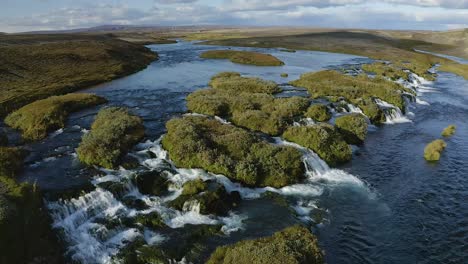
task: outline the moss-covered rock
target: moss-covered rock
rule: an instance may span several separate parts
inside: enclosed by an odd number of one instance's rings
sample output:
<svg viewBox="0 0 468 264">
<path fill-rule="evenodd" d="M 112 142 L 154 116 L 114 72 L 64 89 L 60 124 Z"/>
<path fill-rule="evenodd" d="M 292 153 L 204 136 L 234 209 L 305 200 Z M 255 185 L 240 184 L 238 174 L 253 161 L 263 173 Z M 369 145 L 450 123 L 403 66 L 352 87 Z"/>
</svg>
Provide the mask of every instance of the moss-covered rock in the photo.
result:
<svg viewBox="0 0 468 264">
<path fill-rule="evenodd" d="M 348 115 L 342 116 L 336 119 L 335 124 L 336 127 L 342 135 L 346 142 L 350 144 L 362 144 L 366 138 L 368 130 L 368 126 L 365 117 L 361 114 L 352 114 Z"/>
<path fill-rule="evenodd" d="M 271 94 L 281 92 L 281 88 L 275 82 L 253 77 L 242 77 L 239 73 L 231 72 L 221 72 L 211 78 L 209 85 L 215 89 L 228 90 L 234 92 L 262 93 L 266 93 Z"/>
<path fill-rule="evenodd" d="M 160 196 L 166 194 L 169 184 L 167 177 L 167 172 L 162 169 L 156 169 L 154 170 L 142 172 L 137 175 L 134 180 L 135 185 L 138 187 L 139 191 L 143 194 Z"/>
<path fill-rule="evenodd" d="M 424 150 L 424 158 L 428 161 L 437 161 L 440 159 L 441 153 L 446 147 L 447 146 L 446 142 L 440 139 L 438 139 L 433 141 L 426 146 Z"/>
<path fill-rule="evenodd" d="M 456 126 L 454 125 L 449 125 L 449 126 L 445 128 L 441 134 L 444 137 L 449 137 L 455 134 L 456 128 Z"/>
<path fill-rule="evenodd" d="M 23 160 L 25 156 L 25 151 L 19 148 L 15 147 L 0 147 L 0 177 L 9 177 L 13 178 L 23 167 Z"/>
<path fill-rule="evenodd" d="M 351 102 L 359 107 L 372 123 L 377 125 L 382 124 L 386 121 L 386 119 L 385 112 L 376 104 L 374 100 L 370 98 L 366 99 L 358 98 L 360 99 L 355 99 Z"/>
<path fill-rule="evenodd" d="M 300 97 L 280 98 L 276 98 L 272 95 L 261 93 L 233 92 L 214 89 L 206 89 L 194 92 L 187 97 L 187 107 L 193 112 L 209 115 L 216 115 L 230 119 L 234 124 L 271 135 L 279 135 L 288 125 L 292 124 L 294 117 L 301 116 L 305 111 L 309 105 L 309 100 Z"/>
<path fill-rule="evenodd" d="M 104 98 L 91 94 L 86 94 L 78 93 L 76 94 L 70 94 L 59 96 L 54 96 L 31 103 L 8 115 L 5 120 L 6 124 L 13 128 L 21 130 L 23 138 L 27 140 L 39 140 L 45 138 L 48 132 L 64 127 L 67 118 L 70 113 L 81 110 L 85 108 L 94 106 L 107 102 Z"/>
<path fill-rule="evenodd" d="M 398 68 L 397 66 L 389 64 L 382 62 L 374 62 L 376 63 L 362 65 L 362 69 L 367 72 L 373 73 L 379 76 L 385 77 L 390 79 L 394 81 L 400 79 L 408 80 L 409 78 L 409 73 L 404 71 L 402 68 Z"/>
<path fill-rule="evenodd" d="M 321 122 L 325 122 L 331 119 L 332 115 L 326 105 L 322 104 L 314 104 L 308 108 L 306 114 L 305 112 L 305 116 L 311 118 L 316 121 Z"/>
<path fill-rule="evenodd" d="M 139 224 L 145 227 L 155 230 L 165 227 L 166 227 L 166 225 L 162 219 L 158 212 L 152 212 L 148 214 L 141 214 L 136 216 L 135 219 L 135 223 Z"/>
<path fill-rule="evenodd" d="M 403 113 L 405 110 L 405 101 L 403 95 L 404 92 L 414 94 L 414 91 L 399 84 L 378 76 L 373 79 L 363 74 L 354 77 L 331 70 L 303 74 L 300 79 L 291 82 L 291 85 L 307 88 L 313 98 L 325 97 L 330 96 L 341 97 L 352 103 L 361 107 L 371 120 L 377 120 L 376 113 L 372 113 L 372 119 L 366 112 L 365 108 L 372 106 L 376 103 L 371 99 L 377 98 L 390 103 L 400 108 Z M 375 109 L 369 109 L 375 112 L 379 112 Z M 366 106 L 362 108 L 361 104 Z"/>
<path fill-rule="evenodd" d="M 194 116 L 187 116 L 182 118 L 172 119 L 166 125 L 168 131 L 162 141 L 163 146 L 168 152 L 170 157 L 177 166 L 189 168 L 201 168 L 214 173 L 225 175 L 231 179 L 249 186 L 264 186 L 281 187 L 296 183 L 303 178 L 304 168 L 301 154 L 296 148 L 275 146 L 263 141 L 254 134 L 243 129 L 230 125 L 224 124 L 206 117 Z"/>
<path fill-rule="evenodd" d="M 210 189 L 207 182 L 197 180 L 186 183 L 183 187 L 183 193 L 176 199 L 170 202 L 171 206 L 179 210 L 193 210 L 196 206 L 200 213 L 206 215 L 212 214 L 217 215 L 226 215 L 232 208 L 237 207 L 240 200 L 240 195 L 236 192 L 228 193 L 224 187 L 215 183 L 213 183 Z"/>
<path fill-rule="evenodd" d="M 232 50 L 212 50 L 204 52 L 200 56 L 201 58 L 210 59 L 229 59 L 231 62 L 236 63 L 252 65 L 261 66 L 281 66 L 285 63 L 273 56 L 269 54 L 265 54 L 256 52 L 240 51 Z"/>
<path fill-rule="evenodd" d="M 351 148 L 344 140 L 339 132 L 331 125 L 324 123 L 303 127 L 290 127 L 284 132 L 283 136 L 286 140 L 291 141 L 308 148 L 315 152 L 325 161 L 330 165 L 334 165 L 352 160 L 352 152 Z"/>
<path fill-rule="evenodd" d="M 287 73 L 281 73 L 281 75 L 280 76 L 284 78 L 286 78 L 290 75 Z"/>
<path fill-rule="evenodd" d="M 78 156 L 81 162 L 88 165 L 96 165 L 108 168 L 115 168 L 120 162 L 123 156 L 128 152 L 130 148 L 143 138 L 144 134 L 144 129 L 142 120 L 137 116 L 130 114 L 126 108 L 112 107 L 101 109 L 92 125 L 90 133 L 84 135 L 80 144 L 77 150 Z"/>
<path fill-rule="evenodd" d="M 252 240 L 241 241 L 232 245 L 220 247 L 211 255 L 206 264 L 231 264 L 244 263 L 267 264 L 319 264 L 323 263 L 323 257 L 316 238 L 307 228 L 299 226 L 293 226 L 276 233 L 271 236 Z"/>
</svg>

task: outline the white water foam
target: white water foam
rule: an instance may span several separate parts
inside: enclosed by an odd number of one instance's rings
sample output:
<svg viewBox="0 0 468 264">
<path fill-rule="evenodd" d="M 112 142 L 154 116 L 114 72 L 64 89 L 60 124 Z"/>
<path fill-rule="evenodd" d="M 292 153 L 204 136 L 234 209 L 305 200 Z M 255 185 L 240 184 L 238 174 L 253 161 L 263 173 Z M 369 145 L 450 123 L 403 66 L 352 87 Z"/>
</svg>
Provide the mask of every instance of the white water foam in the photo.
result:
<svg viewBox="0 0 468 264">
<path fill-rule="evenodd" d="M 393 124 L 402 123 L 413 122 L 404 115 L 403 114 L 399 108 L 391 104 L 380 99 L 375 98 L 377 99 L 374 99 L 376 103 L 384 112 L 386 119 L 386 124 Z"/>
</svg>

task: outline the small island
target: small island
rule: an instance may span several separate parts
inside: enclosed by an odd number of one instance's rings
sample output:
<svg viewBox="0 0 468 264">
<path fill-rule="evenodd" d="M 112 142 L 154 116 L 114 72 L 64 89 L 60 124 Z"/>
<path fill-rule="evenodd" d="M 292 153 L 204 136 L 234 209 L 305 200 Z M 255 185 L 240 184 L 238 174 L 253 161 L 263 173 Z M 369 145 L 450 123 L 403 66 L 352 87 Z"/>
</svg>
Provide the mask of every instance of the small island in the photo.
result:
<svg viewBox="0 0 468 264">
<path fill-rule="evenodd" d="M 267 54 L 255 52 L 242 51 L 228 50 L 210 50 L 212 51 L 207 51 L 201 54 L 200 57 L 206 59 L 228 59 L 232 62 L 235 63 L 251 65 L 260 66 L 281 66 L 285 63 L 274 56 Z"/>
</svg>

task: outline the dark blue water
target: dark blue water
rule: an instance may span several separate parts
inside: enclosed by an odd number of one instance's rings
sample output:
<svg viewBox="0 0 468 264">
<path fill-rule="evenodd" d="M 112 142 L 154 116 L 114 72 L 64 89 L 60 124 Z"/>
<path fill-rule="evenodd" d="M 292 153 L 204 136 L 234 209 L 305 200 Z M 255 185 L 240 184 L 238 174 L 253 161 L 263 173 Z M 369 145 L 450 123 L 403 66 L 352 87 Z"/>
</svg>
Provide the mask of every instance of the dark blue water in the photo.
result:
<svg viewBox="0 0 468 264">
<path fill-rule="evenodd" d="M 312 199 L 314 207 L 309 216 L 313 221 L 311 227 L 317 233 L 328 263 L 465 263 L 468 258 L 468 175 L 468 82 L 460 77 L 446 73 L 440 73 L 436 81 L 421 91 L 420 98 L 430 104 L 413 104 L 410 108 L 412 122 L 383 126 L 371 132 L 365 144 L 355 153 L 353 161 L 341 168 L 356 177 L 343 179 L 339 174 L 327 183 L 323 193 Z M 221 60 L 202 60 L 197 56 L 203 51 L 219 47 L 195 46 L 185 42 L 173 45 L 156 45 L 150 47 L 160 53 L 160 59 L 139 73 L 85 90 L 106 97 L 111 105 L 122 105 L 130 108 L 144 119 L 148 139 L 155 140 L 165 133 L 164 123 L 168 120 L 185 112 L 185 98 L 190 92 L 206 87 L 211 76 L 220 71 L 237 71 L 246 75 L 257 76 L 284 84 L 299 77 L 303 73 L 337 66 L 364 63 L 367 59 L 349 55 L 300 51 L 293 53 L 281 52 L 275 49 L 258 49 L 276 55 L 287 64 L 283 67 L 260 67 L 240 65 Z M 48 192 L 80 187 L 89 182 L 95 171 L 80 165 L 75 156 L 75 151 L 85 130 L 89 128 L 99 107 L 72 114 L 64 131 L 58 131 L 45 140 L 27 146 L 32 151 L 20 179 L 31 182 L 35 182 Z M 266 235 L 303 220 L 289 208 L 271 204 L 270 200 L 258 199 L 243 201 L 237 213 L 246 216 L 243 229 L 228 236 L 210 241 L 212 247 L 238 240 Z M 456 135 L 446 140 L 448 145 L 439 163 L 434 164 L 428 163 L 423 159 L 423 149 L 427 143 L 439 137 L 442 129 L 450 124 L 456 124 L 457 130 Z M 282 72 L 289 73 L 289 78 L 279 77 Z M 317 185 L 325 185 L 318 180 Z"/>
</svg>

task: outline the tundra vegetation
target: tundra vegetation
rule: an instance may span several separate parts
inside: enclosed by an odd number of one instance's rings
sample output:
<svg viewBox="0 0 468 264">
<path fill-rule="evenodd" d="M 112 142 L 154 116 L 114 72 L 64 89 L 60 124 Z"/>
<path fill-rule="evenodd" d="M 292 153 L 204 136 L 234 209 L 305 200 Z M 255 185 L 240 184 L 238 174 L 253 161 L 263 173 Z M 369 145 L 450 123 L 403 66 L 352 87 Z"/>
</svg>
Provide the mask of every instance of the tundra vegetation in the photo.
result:
<svg viewBox="0 0 468 264">
<path fill-rule="evenodd" d="M 373 123 L 382 123 L 385 119 L 383 112 L 376 104 L 373 99 L 377 98 L 390 103 L 405 111 L 405 101 L 403 96 L 403 92 L 414 94 L 413 91 L 398 84 L 380 77 L 371 78 L 365 75 L 353 76 L 345 75 L 333 70 L 327 70 L 323 71 L 308 73 L 301 75 L 300 79 L 291 82 L 291 85 L 299 87 L 307 88 L 313 98 L 319 98 L 324 97 L 329 99 L 338 98 L 342 98 L 360 107 Z"/>
<path fill-rule="evenodd" d="M 365 71 L 370 73 L 374 73 L 375 75 L 388 78 L 394 81 L 401 79 L 408 80 L 409 78 L 409 73 L 404 71 L 404 70 L 388 63 L 382 62 L 374 62 L 376 63 L 362 65 L 362 69 Z"/>
<path fill-rule="evenodd" d="M 267 81 L 259 78 L 251 77 L 241 77 L 240 73 L 234 72 L 222 72 L 212 77 L 209 86 L 215 89 L 228 90 L 234 92 L 264 93 L 271 94 L 281 92 L 281 90 L 275 82 L 271 81 Z"/>
<path fill-rule="evenodd" d="M 256 52 L 243 51 L 229 50 L 211 50 L 205 52 L 200 55 L 201 58 L 208 59 L 228 59 L 234 63 L 245 64 L 259 66 L 281 66 L 285 63 L 274 56 L 269 54 L 265 54 Z"/>
<path fill-rule="evenodd" d="M 286 78 L 290 75 L 287 73 L 281 73 L 281 75 L 280 76 L 284 78 Z"/>
<path fill-rule="evenodd" d="M 438 139 L 433 141 L 426 146 L 424 150 L 424 158 L 428 161 L 436 161 L 440 160 L 440 157 L 442 152 L 446 147 L 447 145 L 445 141 L 440 139 Z"/>
<path fill-rule="evenodd" d="M 368 127 L 366 119 L 362 114 L 352 114 L 339 117 L 335 120 L 335 125 L 338 130 L 342 135 L 346 142 L 350 144 L 362 144 L 366 138 L 368 130 Z"/>
<path fill-rule="evenodd" d="M 53 96 L 46 99 L 39 100 L 25 106 L 11 113 L 6 117 L 5 122 L 8 125 L 13 128 L 21 130 L 23 138 L 27 140 L 39 140 L 45 138 L 48 132 L 64 127 L 67 118 L 70 113 L 89 107 L 107 102 L 104 98 L 91 94 L 78 94 L 69 94 L 61 96 Z"/>
<path fill-rule="evenodd" d="M 143 138 L 144 134 L 144 128 L 143 123 L 140 117 L 131 114 L 127 109 L 118 107 L 103 108 L 97 115 L 91 127 L 90 133 L 84 135 L 80 144 L 77 150 L 78 156 L 80 161 L 88 165 L 98 165 L 107 168 L 115 168 L 121 161 L 123 156 L 126 155 L 130 148 Z"/>
<path fill-rule="evenodd" d="M 162 141 L 163 147 L 169 152 L 169 156 L 177 166 L 189 168 L 201 168 L 217 174 L 222 174 L 233 180 L 249 186 L 263 187 L 268 186 L 279 188 L 298 182 L 303 178 L 304 170 L 301 153 L 296 148 L 271 145 L 250 132 L 232 125 L 224 124 L 210 118 L 198 116 L 185 116 L 187 117 L 173 119 L 166 123 L 167 132 Z"/>
<path fill-rule="evenodd" d="M 325 122 L 331 119 L 332 115 L 327 106 L 323 104 L 314 104 L 308 108 L 306 114 L 305 112 L 305 116 L 319 122 Z"/>
<path fill-rule="evenodd" d="M 445 128 L 441 134 L 444 137 L 449 137 L 455 134 L 456 128 L 456 126 L 454 125 L 449 125 L 449 126 Z"/>
<path fill-rule="evenodd" d="M 0 36 L 0 58 L 2 62 L 0 66 L 1 91 L 0 96 L 0 116 L 5 116 L 9 113 L 27 104 L 37 100 L 44 99 L 50 96 L 64 94 L 130 74 L 145 68 L 148 64 L 157 58 L 157 54 L 143 46 L 116 39 L 105 35 L 66 34 L 42 35 L 29 34 L 25 35 L 8 35 Z"/>
<path fill-rule="evenodd" d="M 316 238 L 307 228 L 300 226 L 292 226 L 275 233 L 271 236 L 257 239 L 241 241 L 235 244 L 219 247 L 211 255 L 206 264 L 227 264 L 244 263 L 267 264 L 321 264 L 324 260 Z"/>
<path fill-rule="evenodd" d="M 335 165 L 349 161 L 352 157 L 351 147 L 347 144 L 338 130 L 332 125 L 325 123 L 321 123 L 310 126 L 290 127 L 283 133 L 283 137 L 287 140 L 308 148 L 312 150 L 320 156 L 325 161 L 329 164 Z"/>
</svg>

